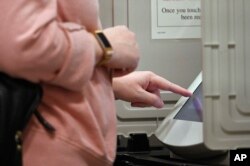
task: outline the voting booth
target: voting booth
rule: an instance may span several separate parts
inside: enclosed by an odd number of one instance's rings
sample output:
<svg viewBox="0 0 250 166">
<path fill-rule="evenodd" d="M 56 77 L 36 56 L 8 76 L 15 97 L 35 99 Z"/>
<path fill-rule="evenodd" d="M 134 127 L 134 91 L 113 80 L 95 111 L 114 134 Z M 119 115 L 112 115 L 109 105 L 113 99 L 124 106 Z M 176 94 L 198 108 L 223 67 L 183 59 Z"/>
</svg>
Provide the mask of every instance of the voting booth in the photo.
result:
<svg viewBox="0 0 250 166">
<path fill-rule="evenodd" d="M 141 52 L 141 59 L 138 70 L 149 70 L 194 92 L 194 98 L 185 98 L 166 91 L 160 92 L 165 104 L 163 109 L 131 107 L 129 102 L 117 101 L 118 136 L 130 137 L 132 133 L 145 133 L 149 138 L 153 135 L 178 158 L 184 158 L 192 160 L 226 154 L 219 163 L 228 165 L 228 150 L 243 148 L 250 148 L 250 50 L 249 44 L 250 40 L 250 0 L 244 0 L 124 0 L 99 0 L 103 27 L 119 25 L 126 25 L 136 33 Z"/>
<path fill-rule="evenodd" d="M 189 21 L 189 24 L 185 21 L 182 22 L 179 15 L 178 22 L 174 21 L 165 26 L 165 19 L 176 18 L 175 13 L 158 16 L 161 10 L 156 5 L 161 2 L 164 7 L 164 1 L 154 0 L 99 0 L 102 23 L 104 28 L 117 25 L 125 25 L 135 33 L 138 41 L 141 53 L 141 58 L 137 70 L 152 71 L 165 78 L 186 88 L 192 83 L 201 70 L 201 58 L 202 50 L 200 26 L 200 20 L 195 22 Z M 162 91 L 161 95 L 164 101 L 165 105 L 163 109 L 147 108 L 141 108 L 131 107 L 130 104 L 123 101 L 117 101 L 118 133 L 127 136 L 132 132 L 140 132 L 152 135 L 160 123 L 170 112 L 174 107 L 180 96 L 166 91 Z M 186 3 L 185 6 L 194 6 L 195 9 L 199 9 L 193 15 L 199 16 L 200 1 L 195 2 L 193 3 Z M 175 6 L 182 3 L 177 4 L 173 3 L 172 8 L 178 8 Z M 157 24 L 157 19 L 160 27 L 163 26 L 163 28 L 159 28 Z M 178 30 L 175 30 L 177 26 Z"/>
</svg>

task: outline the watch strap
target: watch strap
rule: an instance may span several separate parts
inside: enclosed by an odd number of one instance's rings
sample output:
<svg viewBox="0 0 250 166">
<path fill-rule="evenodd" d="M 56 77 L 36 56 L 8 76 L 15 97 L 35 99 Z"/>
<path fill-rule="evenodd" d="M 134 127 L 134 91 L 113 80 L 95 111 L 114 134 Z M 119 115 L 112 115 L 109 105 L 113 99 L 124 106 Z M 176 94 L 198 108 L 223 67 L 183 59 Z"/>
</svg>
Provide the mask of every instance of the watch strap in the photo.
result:
<svg viewBox="0 0 250 166">
<path fill-rule="evenodd" d="M 113 50 L 113 49 L 110 43 L 105 35 L 101 30 L 98 30 L 94 32 L 95 37 L 98 42 L 100 46 L 103 51 L 102 59 L 99 61 L 97 65 L 100 66 L 104 65 L 105 64 L 112 58 Z"/>
</svg>

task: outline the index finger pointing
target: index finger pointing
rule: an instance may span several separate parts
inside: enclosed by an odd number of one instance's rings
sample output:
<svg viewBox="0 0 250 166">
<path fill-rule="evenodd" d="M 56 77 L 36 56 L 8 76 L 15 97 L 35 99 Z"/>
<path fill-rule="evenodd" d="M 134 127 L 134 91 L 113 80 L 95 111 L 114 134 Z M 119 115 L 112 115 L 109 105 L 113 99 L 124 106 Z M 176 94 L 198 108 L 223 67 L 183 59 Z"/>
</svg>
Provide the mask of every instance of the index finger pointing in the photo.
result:
<svg viewBox="0 0 250 166">
<path fill-rule="evenodd" d="M 153 79 L 153 82 L 152 82 L 154 85 L 155 86 L 162 90 L 164 90 L 171 91 L 171 92 L 179 94 L 186 97 L 193 95 L 191 94 L 193 93 L 188 90 L 180 86 L 169 81 L 164 78 L 159 76 L 155 76 Z"/>
</svg>

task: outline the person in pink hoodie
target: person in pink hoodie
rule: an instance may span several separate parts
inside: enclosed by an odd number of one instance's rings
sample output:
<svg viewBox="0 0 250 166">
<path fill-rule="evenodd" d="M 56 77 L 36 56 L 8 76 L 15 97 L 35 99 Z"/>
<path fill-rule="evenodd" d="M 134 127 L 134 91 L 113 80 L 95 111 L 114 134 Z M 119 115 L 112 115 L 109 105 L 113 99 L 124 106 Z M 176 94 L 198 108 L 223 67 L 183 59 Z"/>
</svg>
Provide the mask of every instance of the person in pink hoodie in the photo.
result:
<svg viewBox="0 0 250 166">
<path fill-rule="evenodd" d="M 111 59 L 102 65 L 96 65 L 103 59 L 103 51 L 93 34 L 97 30 L 102 29 L 98 13 L 98 0 L 17 0 L 6 0 L 0 2 L 0 16 L 1 20 L 0 33 L 0 71 L 15 77 L 22 78 L 40 84 L 43 89 L 43 95 L 41 103 L 38 109 L 42 116 L 55 127 L 56 132 L 47 132 L 33 116 L 23 134 L 23 158 L 24 166 L 99 166 L 112 165 L 115 157 L 116 149 L 116 116 L 114 100 L 119 99 L 129 101 L 134 106 L 153 106 L 160 108 L 164 105 L 159 94 L 159 89 L 168 90 L 186 96 L 191 96 L 190 92 L 151 72 L 133 72 L 137 67 L 139 59 L 139 51 L 134 33 L 124 26 L 118 26 L 102 30 L 111 44 L 114 51 Z M 113 70 L 113 85 L 110 79 L 109 70 Z"/>
</svg>

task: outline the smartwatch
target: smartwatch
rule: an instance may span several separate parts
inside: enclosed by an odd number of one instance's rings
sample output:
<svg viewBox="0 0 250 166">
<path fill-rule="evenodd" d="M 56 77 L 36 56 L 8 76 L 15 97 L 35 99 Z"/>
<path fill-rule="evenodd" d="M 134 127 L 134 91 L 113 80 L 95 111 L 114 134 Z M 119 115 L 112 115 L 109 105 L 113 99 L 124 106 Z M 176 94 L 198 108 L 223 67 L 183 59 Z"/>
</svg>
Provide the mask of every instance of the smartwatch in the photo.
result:
<svg viewBox="0 0 250 166">
<path fill-rule="evenodd" d="M 97 40 L 99 44 L 103 51 L 103 55 L 101 60 L 100 61 L 97 65 L 100 66 L 106 64 L 112 57 L 113 53 L 113 49 L 110 43 L 103 32 L 104 31 L 98 30 L 94 32 L 95 37 Z"/>
</svg>

